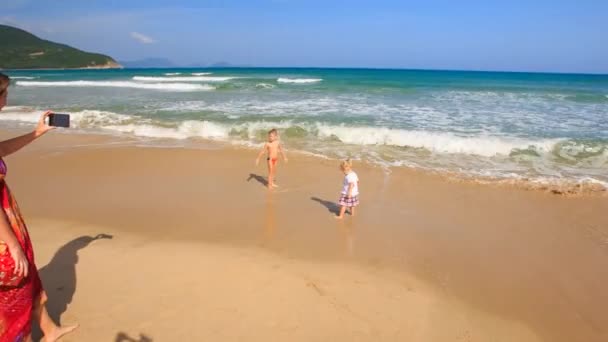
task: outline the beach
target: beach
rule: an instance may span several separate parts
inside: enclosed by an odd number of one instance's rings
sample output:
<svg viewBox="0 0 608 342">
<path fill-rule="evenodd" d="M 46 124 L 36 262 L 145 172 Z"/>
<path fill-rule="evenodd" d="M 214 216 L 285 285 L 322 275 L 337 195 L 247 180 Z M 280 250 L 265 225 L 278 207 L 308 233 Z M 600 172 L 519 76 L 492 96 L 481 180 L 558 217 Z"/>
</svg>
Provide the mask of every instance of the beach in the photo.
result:
<svg viewBox="0 0 608 342">
<path fill-rule="evenodd" d="M 570 196 L 493 184 L 483 185 L 404 167 L 385 168 L 376 164 L 356 161 L 354 167 L 361 180 L 361 204 L 356 215 L 339 222 L 333 217 L 342 179 L 337 160 L 290 152 L 288 165 L 280 162 L 277 181 L 281 188 L 270 192 L 264 186 L 266 167 L 254 167 L 256 150 L 218 144 L 173 147 L 161 139 L 142 145 L 140 140 L 129 136 L 51 133 L 17 154 L 6 158 L 9 170 L 7 180 L 19 202 L 33 239 L 38 266 L 49 297 L 49 312 L 64 323 L 80 322 L 79 330 L 64 341 L 524 341 L 606 341 L 608 337 L 608 293 L 604 287 L 608 282 L 608 203 L 605 192 Z M 2 140 L 18 133 L 19 129 L 0 132 Z"/>
</svg>

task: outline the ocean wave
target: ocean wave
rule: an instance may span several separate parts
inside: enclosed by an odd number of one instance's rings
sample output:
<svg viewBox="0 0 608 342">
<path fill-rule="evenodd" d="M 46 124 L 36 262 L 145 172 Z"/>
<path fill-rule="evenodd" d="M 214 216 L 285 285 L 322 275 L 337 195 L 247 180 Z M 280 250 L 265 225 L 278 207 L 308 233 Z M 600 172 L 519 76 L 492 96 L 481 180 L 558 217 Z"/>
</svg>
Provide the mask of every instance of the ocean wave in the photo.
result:
<svg viewBox="0 0 608 342">
<path fill-rule="evenodd" d="M 73 129 L 79 130 L 131 135 L 139 137 L 157 139 L 206 139 L 250 146 L 256 145 L 263 141 L 270 128 L 279 128 L 283 140 L 291 148 L 331 158 L 355 157 L 386 167 L 408 167 L 425 169 L 443 173 L 463 175 L 475 180 L 510 183 L 522 183 L 531 188 L 548 189 L 545 184 L 551 184 L 551 188 L 566 194 L 572 191 L 563 189 L 585 189 L 597 185 L 608 189 L 608 179 L 605 172 L 608 166 L 608 140 L 538 139 L 525 139 L 511 136 L 473 135 L 463 135 L 447 132 L 395 129 L 384 127 L 351 126 L 330 124 L 325 122 L 303 122 L 299 120 L 244 121 L 238 116 L 231 116 L 231 121 L 199 120 L 174 121 L 96 110 L 71 111 Z M 13 106 L 5 108 L 0 117 L 0 121 L 35 124 L 43 111 L 26 107 Z M 192 106 L 202 106 L 204 102 L 194 102 Z"/>
<path fill-rule="evenodd" d="M 17 80 L 19 79 L 23 79 L 28 80 L 36 79 L 39 77 L 27 76 L 12 76 L 9 78 Z"/>
<path fill-rule="evenodd" d="M 268 89 L 272 89 L 275 88 L 275 85 L 267 83 L 257 83 L 256 86 L 256 88 Z"/>
<path fill-rule="evenodd" d="M 403 147 L 423 148 L 433 152 L 456 154 L 468 154 L 489 157 L 500 155 L 509 155 L 513 150 L 534 148 L 546 151 L 550 150 L 552 146 L 561 141 L 560 139 L 528 140 L 509 137 L 481 136 L 460 136 L 447 132 L 435 132 L 408 130 L 374 127 L 355 127 L 318 124 L 317 129 L 320 137 L 329 138 L 335 138 L 344 143 L 359 145 L 383 145 Z"/>
<path fill-rule="evenodd" d="M 213 74 L 210 72 L 200 72 L 198 73 L 191 73 L 191 75 L 196 76 L 203 76 Z"/>
<path fill-rule="evenodd" d="M 131 78 L 136 81 L 149 82 L 177 82 L 175 81 L 182 82 L 221 82 L 228 81 L 234 79 L 240 78 L 241 77 L 227 76 L 223 77 L 217 76 L 199 76 L 177 77 L 157 77 L 139 76 L 135 76 Z"/>
<path fill-rule="evenodd" d="M 183 74 L 179 72 L 175 72 L 173 73 L 164 73 L 164 75 L 169 76 L 175 76 Z"/>
<path fill-rule="evenodd" d="M 556 156 L 561 158 L 574 160 L 607 152 L 605 143 L 595 143 L 575 142 L 565 139 L 539 139 L 535 140 L 510 137 L 488 136 L 460 136 L 453 133 L 395 129 L 379 127 L 362 127 L 342 125 L 335 125 L 319 122 L 298 122 L 291 120 L 277 121 L 254 121 L 227 123 L 200 121 L 208 125 L 214 125 L 217 131 L 228 132 L 233 135 L 248 139 L 256 139 L 265 131 L 271 128 L 285 129 L 287 138 L 297 138 L 308 137 L 319 140 L 327 140 L 351 145 L 368 146 L 385 146 L 415 148 L 421 148 L 434 153 L 475 155 L 484 157 L 505 156 L 539 155 L 557 149 Z M 107 128 L 106 124 L 111 124 L 111 128 L 121 131 L 139 132 L 136 126 L 141 124 L 149 130 L 153 121 L 139 117 L 103 111 L 88 110 L 73 113 L 72 121 L 79 127 L 96 128 Z M 35 122 L 42 111 L 34 113 L 24 110 L 18 110 L 19 107 L 9 107 L 7 111 L 1 115 L 0 119 Z M 172 126 L 179 127 L 187 122 L 187 127 L 192 127 L 196 121 L 184 121 L 180 122 L 156 122 L 158 130 L 164 132 Z M 189 130 L 181 128 L 178 134 L 180 138 L 197 137 L 205 137 L 208 135 L 197 135 L 199 130 Z M 118 123 L 130 125 L 126 128 L 119 128 Z M 161 138 L 171 134 L 163 133 Z M 184 136 L 188 131 L 191 135 Z M 224 134 L 225 138 L 230 134 Z"/>
<path fill-rule="evenodd" d="M 323 79 L 313 78 L 284 78 L 282 77 L 277 79 L 278 84 L 279 83 L 285 83 L 302 84 L 317 83 L 323 81 Z"/>
<path fill-rule="evenodd" d="M 590 104 L 599 103 L 601 104 L 608 103 L 608 95 L 598 94 L 591 94 L 588 93 L 584 94 L 579 94 L 564 96 L 564 100 L 570 101 L 578 103 L 588 103 Z"/>
<path fill-rule="evenodd" d="M 105 125 L 101 128 L 117 132 L 133 134 L 134 136 L 153 138 L 176 139 L 201 138 L 213 140 L 225 140 L 229 135 L 229 130 L 227 127 L 206 121 L 184 121 L 172 127 L 166 127 L 150 124 Z"/>
<path fill-rule="evenodd" d="M 107 111 L 93 110 L 81 110 L 83 111 L 69 112 L 71 128 L 101 128 L 107 125 L 123 125 L 130 124 L 135 122 L 140 123 L 149 122 L 149 120 L 136 116 L 116 113 Z M 14 107 L 5 107 L 0 116 L 0 121 L 11 121 L 23 123 L 37 123 L 41 116 L 46 111 L 40 110 L 36 110 L 26 107 L 12 106 Z"/>
<path fill-rule="evenodd" d="M 209 85 L 178 83 L 142 83 L 126 81 L 91 81 L 80 80 L 76 81 L 19 81 L 15 84 L 19 86 L 30 87 L 105 87 L 128 88 L 154 90 L 183 92 L 196 91 L 205 91 L 214 90 L 215 88 Z"/>
</svg>

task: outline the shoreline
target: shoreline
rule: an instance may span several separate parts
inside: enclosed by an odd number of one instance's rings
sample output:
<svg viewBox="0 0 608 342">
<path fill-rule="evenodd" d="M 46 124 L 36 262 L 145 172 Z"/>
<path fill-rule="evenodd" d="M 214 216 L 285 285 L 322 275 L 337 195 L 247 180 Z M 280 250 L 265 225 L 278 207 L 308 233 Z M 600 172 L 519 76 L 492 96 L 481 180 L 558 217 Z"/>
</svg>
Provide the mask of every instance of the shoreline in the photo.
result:
<svg viewBox="0 0 608 342">
<path fill-rule="evenodd" d="M 494 176 L 485 176 L 470 174 L 464 171 L 440 170 L 419 166 L 388 166 L 367 160 L 352 159 L 357 163 L 366 165 L 366 167 L 379 168 L 388 174 L 401 170 L 406 170 L 415 174 L 432 176 L 448 182 L 463 183 L 486 186 L 496 188 L 510 188 L 549 193 L 555 195 L 571 197 L 585 196 L 604 197 L 608 196 L 608 185 L 596 180 L 579 181 L 571 179 L 540 181 L 534 178 L 502 178 Z M 104 139 L 118 145 L 130 145 L 145 148 L 173 149 L 178 148 L 193 150 L 220 149 L 252 151 L 259 152 L 259 147 L 253 146 L 252 142 L 194 137 L 182 139 L 174 138 L 164 138 L 140 136 L 132 134 L 94 129 L 90 130 L 74 130 L 58 134 L 62 136 L 79 136 L 83 139 L 99 140 Z M 287 150 L 291 154 L 314 158 L 320 161 L 329 160 L 338 163 L 341 159 L 299 149 Z M 0 135 L 5 135 L 9 132 L 22 132 L 23 123 L 21 122 L 11 129 L 0 129 Z"/>
<path fill-rule="evenodd" d="M 70 305 L 58 305 L 68 322 L 79 320 L 82 327 L 73 338 L 105 342 L 118 328 L 133 337 L 140 333 L 160 341 L 176 337 L 234 341 L 246 336 L 253 341 L 292 336 L 295 341 L 359 339 L 365 341 L 489 341 L 603 341 L 608 334 L 606 316 L 602 314 L 608 303 L 602 284 L 608 283 L 608 224 L 606 199 L 600 196 L 557 196 L 543 192 L 449 181 L 440 177 L 400 168 L 388 174 L 381 169 L 355 163 L 355 168 L 361 179 L 362 203 L 357 217 L 338 222 L 331 216 L 342 179 L 335 161 L 297 155 L 279 166 L 279 190 L 269 193 L 264 187 L 265 168 L 253 168 L 255 152 L 239 149 L 145 148 L 121 144 L 102 136 L 51 134 L 7 160 L 9 172 L 7 179 L 20 204 L 33 237 L 39 267 L 51 266 L 44 279 L 50 297 L 68 300 L 62 287 L 71 289 Z M 96 241 L 61 263 L 54 258 L 73 238 L 102 233 L 115 235 L 111 241 Z M 67 270 L 60 268 L 72 263 L 74 255 L 78 264 Z M 66 278 L 74 280 L 72 288 L 62 283 Z M 102 275 L 112 273 L 114 282 Z"/>
</svg>

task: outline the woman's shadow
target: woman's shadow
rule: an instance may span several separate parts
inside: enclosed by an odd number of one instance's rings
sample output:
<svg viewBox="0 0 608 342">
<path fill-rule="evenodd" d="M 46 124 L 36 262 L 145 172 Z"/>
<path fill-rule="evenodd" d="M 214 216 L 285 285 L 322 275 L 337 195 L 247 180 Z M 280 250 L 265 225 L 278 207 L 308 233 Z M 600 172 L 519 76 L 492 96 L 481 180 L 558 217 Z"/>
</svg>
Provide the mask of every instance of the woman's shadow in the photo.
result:
<svg viewBox="0 0 608 342">
<path fill-rule="evenodd" d="M 67 243 L 58 250 L 48 264 L 40 269 L 39 273 L 48 296 L 48 300 L 46 304 L 47 309 L 50 316 L 56 323 L 60 324 L 61 315 L 66 311 L 67 307 L 71 302 L 76 290 L 77 281 L 76 272 L 76 265 L 78 262 L 78 251 L 83 248 L 87 247 L 91 242 L 101 239 L 112 239 L 113 235 L 103 234 L 99 234 L 96 236 L 81 236 Z M 40 332 L 36 331 L 34 340 L 38 340 Z"/>
<path fill-rule="evenodd" d="M 340 211 L 340 207 L 337 203 L 321 199 L 317 197 L 311 197 L 311 200 L 318 202 L 328 209 L 329 212 L 338 215 Z"/>
</svg>

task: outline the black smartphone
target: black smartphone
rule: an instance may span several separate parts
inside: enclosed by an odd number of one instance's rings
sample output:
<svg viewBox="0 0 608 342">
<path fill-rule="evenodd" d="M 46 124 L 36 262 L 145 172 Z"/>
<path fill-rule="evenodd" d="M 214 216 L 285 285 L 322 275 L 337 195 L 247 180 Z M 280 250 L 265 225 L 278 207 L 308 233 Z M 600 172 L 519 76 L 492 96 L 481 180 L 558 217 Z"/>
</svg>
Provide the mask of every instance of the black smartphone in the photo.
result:
<svg viewBox="0 0 608 342">
<path fill-rule="evenodd" d="M 69 128 L 70 126 L 70 115 L 68 114 L 55 113 L 48 115 L 49 121 L 49 126 L 60 127 Z"/>
</svg>

